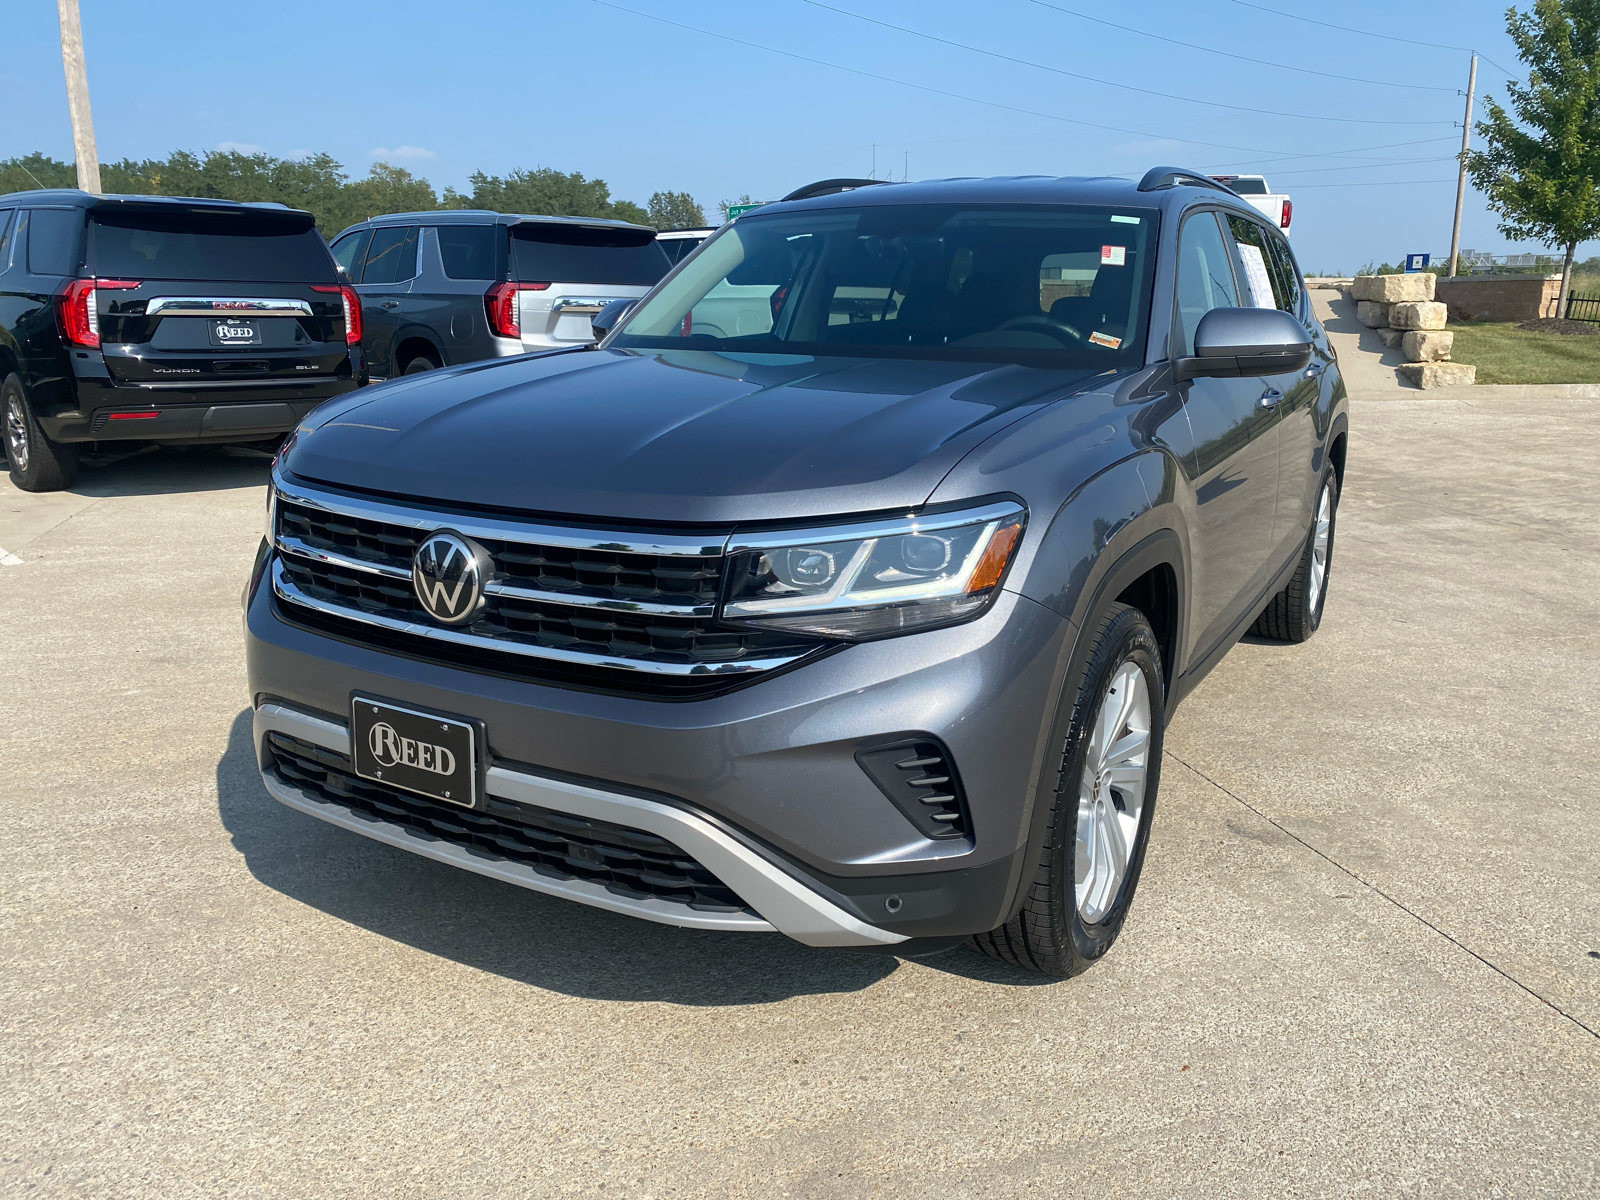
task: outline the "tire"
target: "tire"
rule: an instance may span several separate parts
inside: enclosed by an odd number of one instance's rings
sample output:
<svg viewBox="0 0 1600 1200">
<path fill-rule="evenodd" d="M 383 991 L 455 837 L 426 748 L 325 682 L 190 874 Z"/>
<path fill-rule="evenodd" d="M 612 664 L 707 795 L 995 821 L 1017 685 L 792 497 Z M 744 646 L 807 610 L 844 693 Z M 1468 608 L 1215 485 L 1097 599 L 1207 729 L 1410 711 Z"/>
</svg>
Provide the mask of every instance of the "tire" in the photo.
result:
<svg viewBox="0 0 1600 1200">
<path fill-rule="evenodd" d="M 411 375 L 439 369 L 442 365 L 429 356 L 423 355 L 412 358 L 402 371 L 402 375 Z"/>
<path fill-rule="evenodd" d="M 78 449 L 72 445 L 54 443 L 44 435 L 27 399 L 18 376 L 11 374 L 0 385 L 0 427 L 3 431 L 6 460 L 12 483 L 21 490 L 32 492 L 56 491 L 68 487 L 77 478 L 79 467 Z"/>
<path fill-rule="evenodd" d="M 1165 700 L 1160 648 L 1150 624 L 1140 610 L 1116 603 L 1100 618 L 1088 664 L 1072 700 L 1072 716 L 1061 752 L 1061 768 L 1035 877 L 1019 913 L 1003 927 L 968 939 L 973 948 L 1013 965 L 1064 978 L 1081 973 L 1108 951 L 1122 929 L 1142 871 L 1158 789 Z"/>
<path fill-rule="evenodd" d="M 1339 479 L 1331 466 L 1325 470 L 1318 492 L 1317 505 L 1299 564 L 1289 584 L 1273 597 L 1251 628 L 1251 633 L 1261 637 L 1292 643 L 1303 643 L 1319 628 L 1326 602 L 1328 578 L 1331 569 L 1339 494 Z"/>
</svg>

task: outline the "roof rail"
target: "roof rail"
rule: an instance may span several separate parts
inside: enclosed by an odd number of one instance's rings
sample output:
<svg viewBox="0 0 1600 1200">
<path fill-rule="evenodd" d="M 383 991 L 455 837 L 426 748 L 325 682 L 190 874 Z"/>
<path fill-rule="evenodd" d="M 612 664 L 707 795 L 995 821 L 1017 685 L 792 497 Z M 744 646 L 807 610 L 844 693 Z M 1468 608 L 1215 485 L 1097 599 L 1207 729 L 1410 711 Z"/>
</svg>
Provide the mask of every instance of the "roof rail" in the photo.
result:
<svg viewBox="0 0 1600 1200">
<path fill-rule="evenodd" d="M 1230 195 L 1236 195 L 1231 189 L 1201 172 L 1170 166 L 1159 166 L 1150 169 L 1140 181 L 1137 190 L 1141 192 L 1156 191 L 1178 186 L 1198 186 L 1220 191 Z"/>
<path fill-rule="evenodd" d="M 883 180 L 852 178 L 833 178 L 812 183 L 796 190 L 783 197 L 780 202 L 796 201 L 834 194 L 869 186 L 886 184 L 891 181 Z"/>
</svg>

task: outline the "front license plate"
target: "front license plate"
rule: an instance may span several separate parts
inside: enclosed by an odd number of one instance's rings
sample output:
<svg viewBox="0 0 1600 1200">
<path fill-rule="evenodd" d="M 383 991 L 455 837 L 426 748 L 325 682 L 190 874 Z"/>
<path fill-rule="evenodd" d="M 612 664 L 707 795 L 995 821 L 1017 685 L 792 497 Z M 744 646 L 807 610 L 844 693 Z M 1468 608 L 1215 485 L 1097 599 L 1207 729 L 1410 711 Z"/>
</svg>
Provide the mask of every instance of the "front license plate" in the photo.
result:
<svg viewBox="0 0 1600 1200">
<path fill-rule="evenodd" d="M 461 806 L 470 807 L 477 805 L 477 730 L 473 725 L 444 716 L 405 708 L 358 696 L 352 699 L 352 742 L 355 771 L 359 776 Z"/>
<path fill-rule="evenodd" d="M 226 318 L 211 321 L 211 343 L 215 346 L 256 346 L 261 344 L 260 331 L 256 320 L 239 318 Z"/>
</svg>

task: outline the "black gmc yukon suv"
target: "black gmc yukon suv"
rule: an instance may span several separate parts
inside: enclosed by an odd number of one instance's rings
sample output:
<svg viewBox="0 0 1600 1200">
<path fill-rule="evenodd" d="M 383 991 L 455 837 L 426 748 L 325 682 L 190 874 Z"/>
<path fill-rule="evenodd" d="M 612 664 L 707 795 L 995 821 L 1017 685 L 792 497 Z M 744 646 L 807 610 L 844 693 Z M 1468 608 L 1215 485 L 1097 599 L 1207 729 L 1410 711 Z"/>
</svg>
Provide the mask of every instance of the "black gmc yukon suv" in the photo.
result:
<svg viewBox="0 0 1600 1200">
<path fill-rule="evenodd" d="M 359 307 L 308 213 L 279 206 L 184 198 L 94 195 L 74 189 L 0 195 L 0 410 L 10 477 L 22 490 L 43 491 L 67 487 L 76 475 L 80 446 L 108 442 L 253 442 L 282 435 L 317 404 L 356 386 L 361 373 Z"/>
</svg>

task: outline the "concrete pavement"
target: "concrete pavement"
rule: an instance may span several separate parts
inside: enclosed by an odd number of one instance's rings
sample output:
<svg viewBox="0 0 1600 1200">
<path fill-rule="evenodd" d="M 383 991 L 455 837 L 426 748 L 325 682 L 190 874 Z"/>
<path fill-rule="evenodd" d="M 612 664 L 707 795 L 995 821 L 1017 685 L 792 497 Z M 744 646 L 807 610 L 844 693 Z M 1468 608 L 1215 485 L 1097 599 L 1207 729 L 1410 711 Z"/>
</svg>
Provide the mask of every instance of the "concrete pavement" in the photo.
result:
<svg viewBox="0 0 1600 1200">
<path fill-rule="evenodd" d="M 1307 645 L 1241 644 L 1183 707 L 1172 726 L 1149 862 L 1125 937 L 1094 971 L 1062 984 L 1011 970 L 962 948 L 918 963 L 804 948 L 777 937 L 689 933 L 612 916 L 468 875 L 330 828 L 272 803 L 254 778 L 237 601 L 260 530 L 264 462 L 207 455 L 147 455 L 87 475 L 75 498 L 22 496 L 0 482 L 0 611 L 4 618 L 0 789 L 8 814 L 0 879 L 0 1196 L 941 1196 L 1578 1196 L 1600 1187 L 1600 887 L 1596 887 L 1600 549 L 1589 449 L 1600 435 L 1600 401 L 1442 402 L 1418 394 L 1357 405 L 1325 627 Z"/>
</svg>

